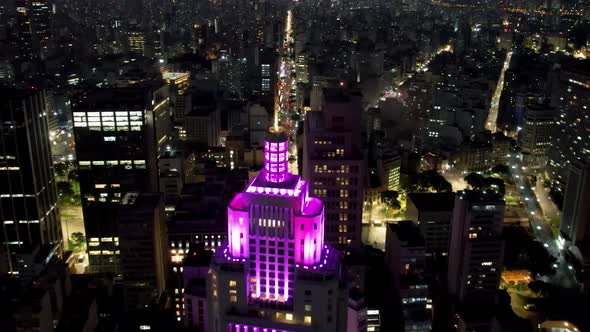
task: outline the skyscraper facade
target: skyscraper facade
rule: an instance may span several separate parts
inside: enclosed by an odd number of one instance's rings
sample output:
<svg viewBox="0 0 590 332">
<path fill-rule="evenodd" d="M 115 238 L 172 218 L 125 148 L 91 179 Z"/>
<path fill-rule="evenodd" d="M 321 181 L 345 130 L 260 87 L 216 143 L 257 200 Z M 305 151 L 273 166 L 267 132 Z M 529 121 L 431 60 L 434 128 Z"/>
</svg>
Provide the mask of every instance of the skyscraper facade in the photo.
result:
<svg viewBox="0 0 590 332">
<path fill-rule="evenodd" d="M 135 88 L 100 89 L 89 93 L 76 102 L 73 108 L 73 120 L 83 213 L 87 240 L 90 266 L 93 272 L 119 272 L 119 247 L 117 221 L 117 211 L 124 194 L 132 191 L 157 192 L 157 163 L 159 135 L 158 122 L 159 114 L 168 108 L 167 90 L 160 87 L 139 87 Z"/>
<path fill-rule="evenodd" d="M 163 195 L 159 193 L 141 193 L 133 192 L 127 194 L 122 198 L 120 211 L 118 216 L 119 224 L 120 253 L 121 271 L 124 277 L 122 281 L 125 292 L 126 307 L 130 309 L 142 308 L 158 299 L 165 290 L 168 256 Z"/>
<path fill-rule="evenodd" d="M 9 253 L 18 248 L 31 248 L 43 243 L 62 244 L 62 233 L 57 204 L 57 196 L 51 156 L 45 96 L 43 91 L 35 92 L 19 90 L 4 89 L 0 94 L 0 236 L 5 252 Z M 9 269 L 15 267 L 11 263 Z"/>
<path fill-rule="evenodd" d="M 332 247 L 324 243 L 324 204 L 320 199 L 310 196 L 308 182 L 288 172 L 288 136 L 280 129 L 272 129 L 264 144 L 265 164 L 261 173 L 249 183 L 244 191 L 235 196 L 228 207 L 228 243 L 217 250 L 213 259 L 208 284 L 209 331 L 253 332 L 288 331 L 344 331 L 346 327 L 346 290 L 341 278 L 339 255 Z"/>
<path fill-rule="evenodd" d="M 361 229 L 363 194 L 365 179 L 365 160 L 361 145 L 361 122 L 362 106 L 360 100 L 360 96 L 349 93 L 339 88 L 331 89 L 325 88 L 323 92 L 323 103 L 322 110 L 318 112 L 307 112 L 304 131 L 303 164 L 303 177 L 309 181 L 310 191 L 316 196 L 322 199 L 326 207 L 326 240 L 342 251 L 349 252 L 361 248 Z"/>
<path fill-rule="evenodd" d="M 547 150 L 551 143 L 551 136 L 555 126 L 556 109 L 544 105 L 530 104 L 526 106 L 523 118 L 522 129 L 519 133 L 519 142 L 523 155 L 523 162 L 530 168 L 537 169 L 544 169 L 547 162 Z"/>
<path fill-rule="evenodd" d="M 30 15 L 32 36 L 33 48 L 37 54 L 41 59 L 45 59 L 48 56 L 51 33 L 51 26 L 52 12 L 50 3 L 46 0 L 36 0 L 31 2 Z"/>
<path fill-rule="evenodd" d="M 578 71 L 575 67 L 565 65 L 561 68 L 552 73 L 554 81 L 551 90 L 551 105 L 557 107 L 557 115 L 555 119 L 555 130 L 552 135 L 552 142 L 548 151 L 548 161 L 546 174 L 554 187 L 564 191 L 569 173 L 569 164 L 575 161 L 590 158 L 590 116 L 588 112 L 590 105 L 590 87 L 587 83 L 590 79 L 590 75 Z"/>
<path fill-rule="evenodd" d="M 564 204 L 562 212 L 560 227 L 560 238 L 569 245 L 577 245 L 590 240 L 590 211 L 587 205 L 590 199 L 590 161 L 577 160 L 569 165 L 569 174 L 567 180 L 564 198 Z"/>
<path fill-rule="evenodd" d="M 17 29 L 19 41 L 20 55 L 23 60 L 30 60 L 34 58 L 39 58 L 44 59 L 48 55 L 51 32 L 51 18 L 52 12 L 49 3 L 45 0 L 37 0 L 33 1 L 27 0 L 17 0 L 16 7 Z"/>
<path fill-rule="evenodd" d="M 504 245 L 501 235 L 503 224 L 505 208 L 505 201 L 496 194 L 477 191 L 461 191 L 457 195 L 451 229 L 451 235 L 449 251 L 448 280 L 448 292 L 461 302 L 482 301 L 492 298 L 498 288 L 500 275 L 503 264 Z"/>
</svg>

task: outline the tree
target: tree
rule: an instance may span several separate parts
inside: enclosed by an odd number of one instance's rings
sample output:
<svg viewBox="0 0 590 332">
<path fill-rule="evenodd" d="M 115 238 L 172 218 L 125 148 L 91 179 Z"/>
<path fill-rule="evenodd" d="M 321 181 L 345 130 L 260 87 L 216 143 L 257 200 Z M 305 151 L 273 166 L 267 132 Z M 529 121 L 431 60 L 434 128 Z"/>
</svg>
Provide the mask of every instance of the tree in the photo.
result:
<svg viewBox="0 0 590 332">
<path fill-rule="evenodd" d="M 538 295 L 542 296 L 548 293 L 551 287 L 551 285 L 547 283 L 540 280 L 534 280 L 530 282 L 529 281 L 528 287 L 531 291 L 535 292 Z"/>
<path fill-rule="evenodd" d="M 553 265 L 556 260 L 546 249 L 543 244 L 535 240 L 524 228 L 515 226 L 504 227 L 502 236 L 505 241 L 504 260 L 504 265 L 509 269 L 527 269 L 534 275 L 547 275 L 553 273 Z"/>
<path fill-rule="evenodd" d="M 68 168 L 69 168 L 67 163 L 63 162 L 59 162 L 61 163 L 55 163 L 54 166 L 54 170 L 56 175 L 59 176 L 66 176 L 67 174 Z"/>
<path fill-rule="evenodd" d="M 506 165 L 496 165 L 490 170 L 494 173 L 501 174 L 502 176 L 506 176 L 506 177 L 510 175 L 510 168 Z"/>
<path fill-rule="evenodd" d="M 549 194 L 551 198 L 556 205 L 559 210 L 562 211 L 563 209 L 564 200 L 564 196 L 562 192 L 555 189 L 556 188 L 551 188 Z"/>
<path fill-rule="evenodd" d="M 389 208 L 397 210 L 399 210 L 401 207 L 400 203 L 398 199 L 400 194 L 396 191 L 395 191 L 388 190 L 381 193 L 381 199 L 384 204 Z"/>
<path fill-rule="evenodd" d="M 485 189 L 492 190 L 497 192 L 504 196 L 505 192 L 505 185 L 504 180 L 492 177 L 487 177 L 489 178 L 485 178 L 484 183 L 485 181 Z"/>
<path fill-rule="evenodd" d="M 444 177 L 437 173 L 437 174 L 433 176 L 430 180 L 430 186 L 437 192 L 452 192 L 452 187 L 451 183 L 447 181 Z"/>
<path fill-rule="evenodd" d="M 484 187 L 485 185 L 485 178 L 483 175 L 474 172 L 469 174 L 463 179 L 473 188 L 471 189 L 480 189 Z"/>
<path fill-rule="evenodd" d="M 68 249 L 74 251 L 82 251 L 86 244 L 86 240 L 84 234 L 80 232 L 73 232 L 68 240 Z"/>
<path fill-rule="evenodd" d="M 439 174 L 435 171 L 431 170 L 416 174 L 410 175 L 408 189 L 411 192 L 422 192 L 426 191 L 447 192 L 452 192 L 452 186 L 443 176 Z"/>
<path fill-rule="evenodd" d="M 65 181 L 61 181 L 56 183 L 56 186 L 59 194 L 61 194 L 65 196 L 70 196 L 74 195 L 74 191 L 70 182 Z"/>
</svg>

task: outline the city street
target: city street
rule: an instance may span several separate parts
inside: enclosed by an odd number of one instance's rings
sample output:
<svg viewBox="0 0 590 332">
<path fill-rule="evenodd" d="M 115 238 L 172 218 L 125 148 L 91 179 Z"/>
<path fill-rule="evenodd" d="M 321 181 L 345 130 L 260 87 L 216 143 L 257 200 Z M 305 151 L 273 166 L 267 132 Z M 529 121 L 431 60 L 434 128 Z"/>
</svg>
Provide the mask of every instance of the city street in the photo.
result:
<svg viewBox="0 0 590 332">
<path fill-rule="evenodd" d="M 74 143 L 71 126 L 63 126 L 54 131 L 50 132 L 50 138 L 52 154 L 54 162 L 73 161 L 75 158 L 74 147 Z"/>
<path fill-rule="evenodd" d="M 498 115 L 499 103 L 502 93 L 504 85 L 504 79 L 506 71 L 509 67 L 512 56 L 512 52 L 508 52 L 502 68 L 500 74 L 494 94 L 492 98 L 487 121 L 486 125 L 486 129 L 490 130 L 492 133 L 496 132 L 496 124 Z"/>
<path fill-rule="evenodd" d="M 550 197 L 549 194 L 549 189 L 543 187 L 543 183 L 542 179 L 538 176 L 536 187 L 535 185 L 534 191 L 541 208 L 544 214 L 545 218 L 550 220 L 559 217 L 560 213 L 557 207 Z"/>
<path fill-rule="evenodd" d="M 535 194 L 534 190 L 524 174 L 522 170 L 526 170 L 526 166 L 522 165 L 522 158 L 520 153 L 512 153 L 510 156 L 510 170 L 513 178 L 525 205 L 529 218 L 529 222 L 535 236 L 547 249 L 552 256 L 556 257 L 558 262 L 554 266 L 556 270 L 555 275 L 551 277 L 551 282 L 564 287 L 576 287 L 577 283 L 572 268 L 568 265 L 563 256 L 556 240 L 553 234 L 550 223 L 545 218 L 543 212 Z"/>
<path fill-rule="evenodd" d="M 296 124 L 291 119 L 291 115 L 294 110 L 290 101 L 291 94 L 295 86 L 295 79 L 290 76 L 294 72 L 293 61 L 293 50 L 291 46 L 293 42 L 293 29 L 292 10 L 288 10 L 286 18 L 284 36 L 283 42 L 281 46 L 280 53 L 279 78 L 277 86 L 278 90 L 275 100 L 275 119 L 276 125 L 280 125 L 288 131 L 292 142 L 296 142 Z M 291 143 L 289 146 L 289 156 L 290 160 L 288 165 L 289 171 L 293 174 L 298 174 L 297 148 L 296 144 Z"/>
</svg>

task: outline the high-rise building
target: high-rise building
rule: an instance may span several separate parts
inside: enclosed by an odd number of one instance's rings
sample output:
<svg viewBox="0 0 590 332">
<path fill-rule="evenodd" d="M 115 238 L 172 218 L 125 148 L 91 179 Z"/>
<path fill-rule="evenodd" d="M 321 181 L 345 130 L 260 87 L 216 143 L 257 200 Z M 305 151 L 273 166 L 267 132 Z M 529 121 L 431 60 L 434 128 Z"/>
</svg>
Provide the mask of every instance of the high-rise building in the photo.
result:
<svg viewBox="0 0 590 332">
<path fill-rule="evenodd" d="M 207 300 L 206 283 L 212 256 L 212 251 L 196 248 L 198 249 L 191 249 L 184 260 L 181 272 L 184 280 L 182 288 L 184 289 L 183 295 L 183 310 L 176 309 L 180 315 L 180 311 L 184 311 L 184 323 L 186 327 L 198 328 L 199 331 L 207 331 L 208 323 Z"/>
<path fill-rule="evenodd" d="M 519 133 L 519 142 L 523 155 L 523 162 L 527 167 L 538 170 L 544 169 L 547 162 L 547 150 L 551 143 L 551 136 L 555 126 L 556 109 L 544 105 L 528 104 L 525 109 L 523 118 L 522 129 Z"/>
<path fill-rule="evenodd" d="M 119 249 L 117 211 L 124 194 L 131 191 L 158 192 L 157 158 L 160 142 L 164 141 L 165 130 L 158 130 L 159 122 L 162 113 L 168 112 L 167 88 L 157 85 L 130 88 L 100 89 L 89 92 L 73 104 L 73 121 L 82 204 L 88 248 L 90 267 L 95 272 L 119 272 Z"/>
<path fill-rule="evenodd" d="M 51 34 L 51 28 L 52 10 L 49 1 L 45 0 L 35 0 L 30 3 L 31 5 L 29 13 L 31 22 L 32 41 L 33 48 L 39 57 L 42 59 L 46 58 L 48 54 Z"/>
<path fill-rule="evenodd" d="M 209 91 L 194 91 L 191 96 L 191 109 L 184 116 L 182 127 L 183 133 L 181 137 L 189 142 L 201 144 L 203 146 L 220 146 L 220 125 L 221 125 L 219 104 L 215 92 Z"/>
<path fill-rule="evenodd" d="M 548 162 L 546 174 L 552 182 L 553 187 L 563 191 L 566 185 L 569 171 L 569 164 L 576 160 L 590 158 L 590 116 L 588 112 L 590 105 L 590 91 L 588 83 L 590 76 L 575 66 L 579 61 L 572 64 L 564 64 L 561 69 L 557 69 L 552 74 L 554 81 L 551 88 L 551 105 L 557 107 L 556 125 L 555 131 L 552 136 L 552 143 L 548 152 Z"/>
<path fill-rule="evenodd" d="M 561 217 L 560 232 L 562 243 L 569 245 L 577 245 L 585 241 L 590 241 L 590 210 L 587 205 L 590 199 L 590 161 L 574 161 L 570 166 L 564 198 L 564 204 Z"/>
<path fill-rule="evenodd" d="M 16 28 L 18 36 L 19 50 L 19 57 L 24 61 L 33 59 L 34 57 L 32 42 L 31 20 L 30 15 L 30 8 L 28 0 L 20 0 L 16 2 Z"/>
<path fill-rule="evenodd" d="M 455 197 L 455 193 L 411 193 L 407 195 L 406 218 L 408 219 L 417 222 L 424 237 L 427 255 L 437 255 L 446 256 L 448 253 L 451 234 L 451 227 L 453 216 Z"/>
<path fill-rule="evenodd" d="M 326 240 L 343 251 L 349 252 L 361 248 L 361 227 L 363 196 L 365 177 L 365 167 L 366 163 L 362 149 L 361 120 L 362 107 L 360 101 L 360 96 L 349 93 L 342 89 L 323 89 L 324 103 L 320 112 L 307 112 L 304 131 L 303 162 L 303 177 L 309 181 L 310 191 L 316 196 L 322 199 L 326 207 Z"/>
<path fill-rule="evenodd" d="M 127 40 L 129 53 L 133 54 L 134 55 L 143 55 L 145 50 L 145 38 L 144 33 L 140 31 L 133 30 L 127 32 Z"/>
<path fill-rule="evenodd" d="M 45 95 L 43 91 L 38 92 L 8 89 L 3 89 L 0 93 L 0 235 L 5 252 L 9 253 L 19 248 L 35 247 L 40 244 L 62 244 L 62 233 L 57 204 L 57 196 L 51 156 Z M 14 262 L 9 258 L 9 270 L 15 271 Z"/>
<path fill-rule="evenodd" d="M 121 201 L 121 208 L 118 214 L 121 270 L 125 292 L 126 307 L 130 309 L 142 308 L 158 300 L 165 288 L 167 269 L 168 253 L 163 195 L 159 193 L 144 193 L 132 192 L 125 195 Z"/>
<path fill-rule="evenodd" d="M 425 270 L 426 266 L 426 249 L 424 239 L 417 224 L 412 221 L 406 220 L 395 224 L 391 223 L 386 225 L 386 236 L 385 261 L 401 303 L 405 326 L 405 331 L 430 331 L 432 316 L 428 301 L 429 291 Z"/>
<path fill-rule="evenodd" d="M 162 77 L 170 87 L 170 103 L 173 110 L 174 116 L 176 120 L 181 121 L 184 114 L 188 112 L 189 108 L 189 96 L 187 93 L 189 88 L 189 84 L 190 72 L 163 72 Z"/>
<path fill-rule="evenodd" d="M 288 172 L 288 137 L 281 128 L 272 130 L 264 144 L 265 164 L 261 173 L 251 181 L 243 192 L 236 195 L 228 207 L 228 244 L 217 249 L 212 263 L 208 283 L 209 332 L 228 331 L 237 332 L 274 331 L 346 331 L 347 290 L 341 277 L 339 255 L 330 245 L 324 243 L 324 203 L 318 198 L 310 196 L 308 182 Z"/>
<path fill-rule="evenodd" d="M 358 288 L 352 288 L 349 293 L 348 303 L 347 320 L 347 332 L 367 332 L 367 305 L 364 298 L 362 294 Z"/>
<path fill-rule="evenodd" d="M 49 3 L 45 0 L 37 0 L 33 1 L 27 0 L 18 0 L 16 4 L 17 29 L 19 41 L 20 55 L 23 60 L 29 60 L 35 58 L 39 58 L 43 59 L 47 56 L 49 49 L 49 45 L 51 33 L 50 29 L 52 12 Z"/>
<path fill-rule="evenodd" d="M 448 277 L 448 289 L 450 294 L 460 302 L 478 301 L 482 302 L 493 297 L 498 287 L 503 264 L 504 244 L 501 236 L 505 207 L 505 201 L 496 194 L 479 191 L 463 191 L 458 193 L 455 202 L 454 214 L 451 227 L 451 236 L 449 252 Z"/>
</svg>

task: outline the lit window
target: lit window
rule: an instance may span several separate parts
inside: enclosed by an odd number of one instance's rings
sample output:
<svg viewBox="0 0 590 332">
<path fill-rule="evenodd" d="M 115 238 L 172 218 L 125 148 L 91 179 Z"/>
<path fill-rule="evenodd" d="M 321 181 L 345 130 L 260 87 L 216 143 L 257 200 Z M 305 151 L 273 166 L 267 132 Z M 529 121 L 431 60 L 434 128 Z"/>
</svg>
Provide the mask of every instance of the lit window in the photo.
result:
<svg viewBox="0 0 590 332">
<path fill-rule="evenodd" d="M 312 321 L 311 316 L 305 316 L 304 319 L 304 323 L 307 324 L 311 324 Z"/>
<path fill-rule="evenodd" d="M 305 304 L 304 309 L 306 310 L 304 311 L 310 312 L 311 310 L 311 305 L 309 304 Z"/>
<path fill-rule="evenodd" d="M 286 317 L 285 315 L 286 320 L 290 321 L 293 320 L 293 314 L 291 313 L 286 313 Z"/>
<path fill-rule="evenodd" d="M 232 303 L 236 303 L 237 301 L 237 296 L 235 295 L 231 295 L 230 298 L 230 302 Z"/>
<path fill-rule="evenodd" d="M 235 280 L 230 280 L 229 282 L 229 286 L 232 287 L 236 287 L 237 284 Z"/>
</svg>

